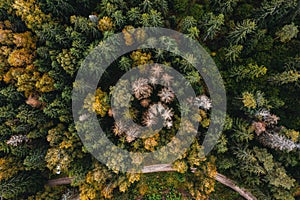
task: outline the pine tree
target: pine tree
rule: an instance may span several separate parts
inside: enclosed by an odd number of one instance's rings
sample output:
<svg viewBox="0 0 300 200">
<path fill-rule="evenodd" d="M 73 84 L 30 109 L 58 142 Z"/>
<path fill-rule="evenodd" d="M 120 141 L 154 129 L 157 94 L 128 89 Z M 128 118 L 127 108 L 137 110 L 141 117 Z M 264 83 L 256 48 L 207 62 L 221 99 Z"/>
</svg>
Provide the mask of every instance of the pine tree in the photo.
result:
<svg viewBox="0 0 300 200">
<path fill-rule="evenodd" d="M 140 20 L 140 24 L 143 26 L 148 27 L 159 27 L 163 25 L 163 21 L 162 18 L 161 13 L 155 10 L 150 10 L 150 12 L 148 13 L 143 13 Z"/>
<path fill-rule="evenodd" d="M 129 20 L 134 23 L 136 23 L 140 20 L 141 14 L 141 12 L 138 7 L 133 7 L 135 8 L 131 8 L 127 13 L 127 16 L 128 20 Z"/>
<path fill-rule="evenodd" d="M 241 45 L 233 45 L 228 48 L 225 48 L 225 59 L 230 62 L 236 62 L 236 61 L 239 57 L 243 49 L 243 46 Z"/>
<path fill-rule="evenodd" d="M 281 23 L 284 17 L 287 17 L 288 13 L 297 5 L 297 1 L 293 0 L 286 1 L 280 0 L 276 0 L 266 1 L 266 0 L 262 2 L 259 12 L 258 17 L 258 22 L 262 23 L 271 24 L 269 23 L 273 24 L 272 20 L 273 21 L 278 21 Z"/>
<path fill-rule="evenodd" d="M 294 70 L 289 70 L 291 71 L 287 71 L 280 73 L 282 74 L 276 74 L 272 76 L 269 80 L 270 81 L 275 84 L 279 84 L 281 85 L 290 83 L 294 83 L 297 84 L 297 82 L 300 77 L 300 76 L 299 72 Z"/>
<path fill-rule="evenodd" d="M 250 79 L 253 80 L 260 77 L 265 75 L 267 72 L 267 68 L 263 66 L 259 66 L 256 64 L 249 63 L 247 66 L 239 66 L 234 67 L 229 71 L 230 75 L 230 77 L 235 77 L 236 79 L 234 80 L 239 81 L 241 81 L 246 79 Z"/>
<path fill-rule="evenodd" d="M 228 37 L 232 44 L 237 44 L 242 43 L 246 40 L 247 36 L 255 31 L 257 27 L 256 22 L 252 20 L 248 19 L 245 20 L 244 19 L 241 23 L 237 23 L 237 24 L 232 32 L 230 32 Z"/>
<path fill-rule="evenodd" d="M 212 2 L 213 6 L 214 7 L 220 12 L 223 14 L 227 14 L 232 13 L 234 9 L 237 5 L 240 0 L 227 0 L 229 1 L 221 0 L 216 0 Z"/>
<path fill-rule="evenodd" d="M 189 16 L 188 16 L 184 18 L 181 23 L 181 28 L 183 32 L 187 32 L 190 28 L 195 27 L 197 25 L 197 21 L 193 18 L 195 17 Z"/>
<path fill-rule="evenodd" d="M 280 31 L 276 32 L 276 34 L 279 38 L 281 42 L 287 42 L 291 40 L 293 38 L 297 37 L 298 31 L 299 33 L 298 26 L 296 26 L 293 22 L 292 24 L 286 25 L 283 27 L 282 28 Z"/>
<path fill-rule="evenodd" d="M 265 145 L 272 148 L 282 150 L 291 151 L 296 149 L 300 150 L 300 144 L 297 144 L 291 140 L 277 133 L 266 132 L 262 134 L 259 139 Z"/>
<path fill-rule="evenodd" d="M 34 173 L 19 173 L 15 176 L 12 178 L 5 180 L 0 181 L 0 196 L 7 199 L 16 198 L 21 198 L 26 196 L 21 195 L 27 193 L 27 195 L 35 192 L 41 189 L 42 183 L 44 182 L 41 176 L 42 175 L 37 174 L 33 172 Z"/>
<path fill-rule="evenodd" d="M 221 25 L 222 27 L 224 24 L 224 15 L 222 14 L 218 14 L 220 15 L 216 16 L 212 13 L 210 13 L 206 16 L 205 23 L 203 25 L 205 28 L 206 36 L 205 34 L 204 40 L 210 39 L 209 40 L 215 39 L 214 38 L 218 33 L 221 29 Z"/>
</svg>

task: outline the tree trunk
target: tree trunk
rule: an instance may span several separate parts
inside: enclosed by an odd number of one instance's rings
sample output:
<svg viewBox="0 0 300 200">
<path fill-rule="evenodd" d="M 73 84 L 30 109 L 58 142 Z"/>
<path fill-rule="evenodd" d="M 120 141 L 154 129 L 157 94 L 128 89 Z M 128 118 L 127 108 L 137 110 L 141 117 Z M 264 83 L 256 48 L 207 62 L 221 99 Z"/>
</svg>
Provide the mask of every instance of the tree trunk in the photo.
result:
<svg viewBox="0 0 300 200">
<path fill-rule="evenodd" d="M 46 185 L 51 187 L 59 185 L 64 185 L 71 184 L 72 180 L 72 178 L 66 177 L 62 178 L 60 178 L 49 180 L 46 184 Z"/>
</svg>

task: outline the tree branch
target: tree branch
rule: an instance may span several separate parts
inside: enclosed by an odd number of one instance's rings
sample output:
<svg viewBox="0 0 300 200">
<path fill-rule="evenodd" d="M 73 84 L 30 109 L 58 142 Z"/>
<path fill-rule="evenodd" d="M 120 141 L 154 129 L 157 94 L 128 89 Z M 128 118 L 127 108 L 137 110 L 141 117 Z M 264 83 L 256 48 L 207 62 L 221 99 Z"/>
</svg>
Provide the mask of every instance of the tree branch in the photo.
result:
<svg viewBox="0 0 300 200">
<path fill-rule="evenodd" d="M 65 177 L 61 178 L 60 178 L 49 180 L 48 181 L 46 184 L 46 186 L 55 187 L 53 186 L 64 185 L 71 184 L 73 178 Z"/>
<path fill-rule="evenodd" d="M 215 180 L 216 180 L 222 184 L 227 186 L 239 193 L 241 196 L 248 200 L 257 200 L 256 196 L 255 198 L 250 192 L 249 193 L 246 189 L 238 187 L 235 182 L 225 176 L 221 174 L 217 173 L 216 178 L 215 176 Z"/>
</svg>

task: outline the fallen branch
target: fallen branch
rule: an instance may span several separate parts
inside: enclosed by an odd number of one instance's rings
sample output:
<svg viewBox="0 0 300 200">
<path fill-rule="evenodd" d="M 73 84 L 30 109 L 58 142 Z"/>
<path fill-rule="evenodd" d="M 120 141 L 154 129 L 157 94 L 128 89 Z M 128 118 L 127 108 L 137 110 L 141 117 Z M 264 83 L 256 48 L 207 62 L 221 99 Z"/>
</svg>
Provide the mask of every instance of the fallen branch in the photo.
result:
<svg viewBox="0 0 300 200">
<path fill-rule="evenodd" d="M 245 189 L 238 186 L 236 184 L 234 181 L 221 174 L 217 173 L 215 180 L 239 193 L 239 194 L 247 200 L 257 200 L 257 198 L 253 196 L 250 192 Z M 142 169 L 142 173 L 146 173 L 165 172 L 175 172 L 176 170 L 172 168 L 172 165 L 170 164 L 161 164 L 157 165 L 154 165 L 146 166 Z M 69 184 L 72 182 L 72 178 L 64 177 L 66 178 L 61 178 L 50 180 L 48 181 L 46 185 L 51 186 L 64 185 Z M 194 170 L 196 169 L 192 169 L 192 172 L 196 171 Z"/>
<path fill-rule="evenodd" d="M 54 187 L 55 186 L 62 185 L 66 185 L 71 184 L 72 180 L 72 178 L 66 177 L 62 178 L 60 178 L 49 180 L 46 184 L 46 186 Z"/>
<path fill-rule="evenodd" d="M 231 188 L 237 192 L 243 197 L 248 200 L 257 200 L 256 196 L 255 198 L 250 192 L 249 193 L 246 189 L 238 187 L 235 182 L 225 176 L 221 174 L 217 173 L 216 178 L 215 176 L 215 180 L 216 180 L 224 185 L 225 185 Z"/>
</svg>

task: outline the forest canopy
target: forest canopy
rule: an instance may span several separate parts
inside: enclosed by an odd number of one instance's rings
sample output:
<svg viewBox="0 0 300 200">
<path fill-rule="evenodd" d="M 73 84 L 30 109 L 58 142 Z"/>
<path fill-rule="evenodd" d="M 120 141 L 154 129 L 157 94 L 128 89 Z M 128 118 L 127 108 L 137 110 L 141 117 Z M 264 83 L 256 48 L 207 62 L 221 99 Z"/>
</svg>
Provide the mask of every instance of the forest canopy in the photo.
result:
<svg viewBox="0 0 300 200">
<path fill-rule="evenodd" d="M 296 0 L 132 0 L 0 0 L 0 199 L 58 200 L 63 199 L 80 199 L 84 200 L 103 199 L 157 200 L 164 199 L 244 199 L 237 192 L 218 182 L 222 176 L 235 183 L 254 199 L 263 200 L 292 200 L 300 197 L 300 44 L 299 36 L 300 22 L 300 1 Z M 188 53 L 183 57 L 159 48 L 138 48 L 115 59 L 103 73 L 93 93 L 84 91 L 85 86 L 89 87 L 88 80 L 76 80 L 79 69 L 93 50 L 99 47 L 105 48 L 105 42 L 115 34 L 121 34 L 126 48 L 145 42 L 150 46 L 158 43 L 176 50 L 182 41 L 177 37 L 148 38 L 144 27 L 158 27 L 177 31 L 201 45 L 213 60 L 225 84 L 227 109 L 224 127 L 212 151 L 205 155 L 202 143 L 211 124 L 219 123 L 211 119 L 215 103 L 202 75 L 193 65 L 195 58 Z M 125 166 L 117 165 L 128 160 L 138 166 L 142 163 L 138 158 L 120 156 L 118 160 L 109 158 L 113 152 L 107 150 L 103 156 L 107 157 L 107 163 L 100 162 L 90 153 L 107 144 L 87 131 L 83 139 L 78 133 L 83 130 L 92 130 L 90 117 L 95 115 L 106 136 L 117 148 L 136 153 L 150 153 L 158 151 L 172 141 L 174 145 L 170 152 L 180 155 L 166 170 L 131 173 L 120 170 Z M 72 104 L 74 90 L 84 97 L 78 119 L 80 126 L 73 121 Z M 196 95 L 182 103 L 174 87 L 180 85 L 179 95 L 185 94 L 183 88 L 191 86 Z M 184 137 L 190 134 L 196 135 L 187 151 L 179 152 L 179 145 L 185 142 Z M 125 111 L 121 109 L 119 121 L 115 119 L 116 110 L 112 109 L 112 102 L 120 108 L 131 106 Z M 99 59 L 109 60 L 116 49 L 106 47 L 107 53 Z M 138 75 L 127 80 L 120 78 L 134 69 Z M 187 80 L 181 83 L 172 73 L 174 69 Z M 127 120 L 133 120 L 133 125 L 128 125 Z M 82 141 L 89 141 L 89 146 L 84 145 Z M 176 135 L 182 125 L 183 131 Z M 91 64 L 90 69 L 98 67 Z M 195 129 L 194 123 L 200 124 Z"/>
</svg>

